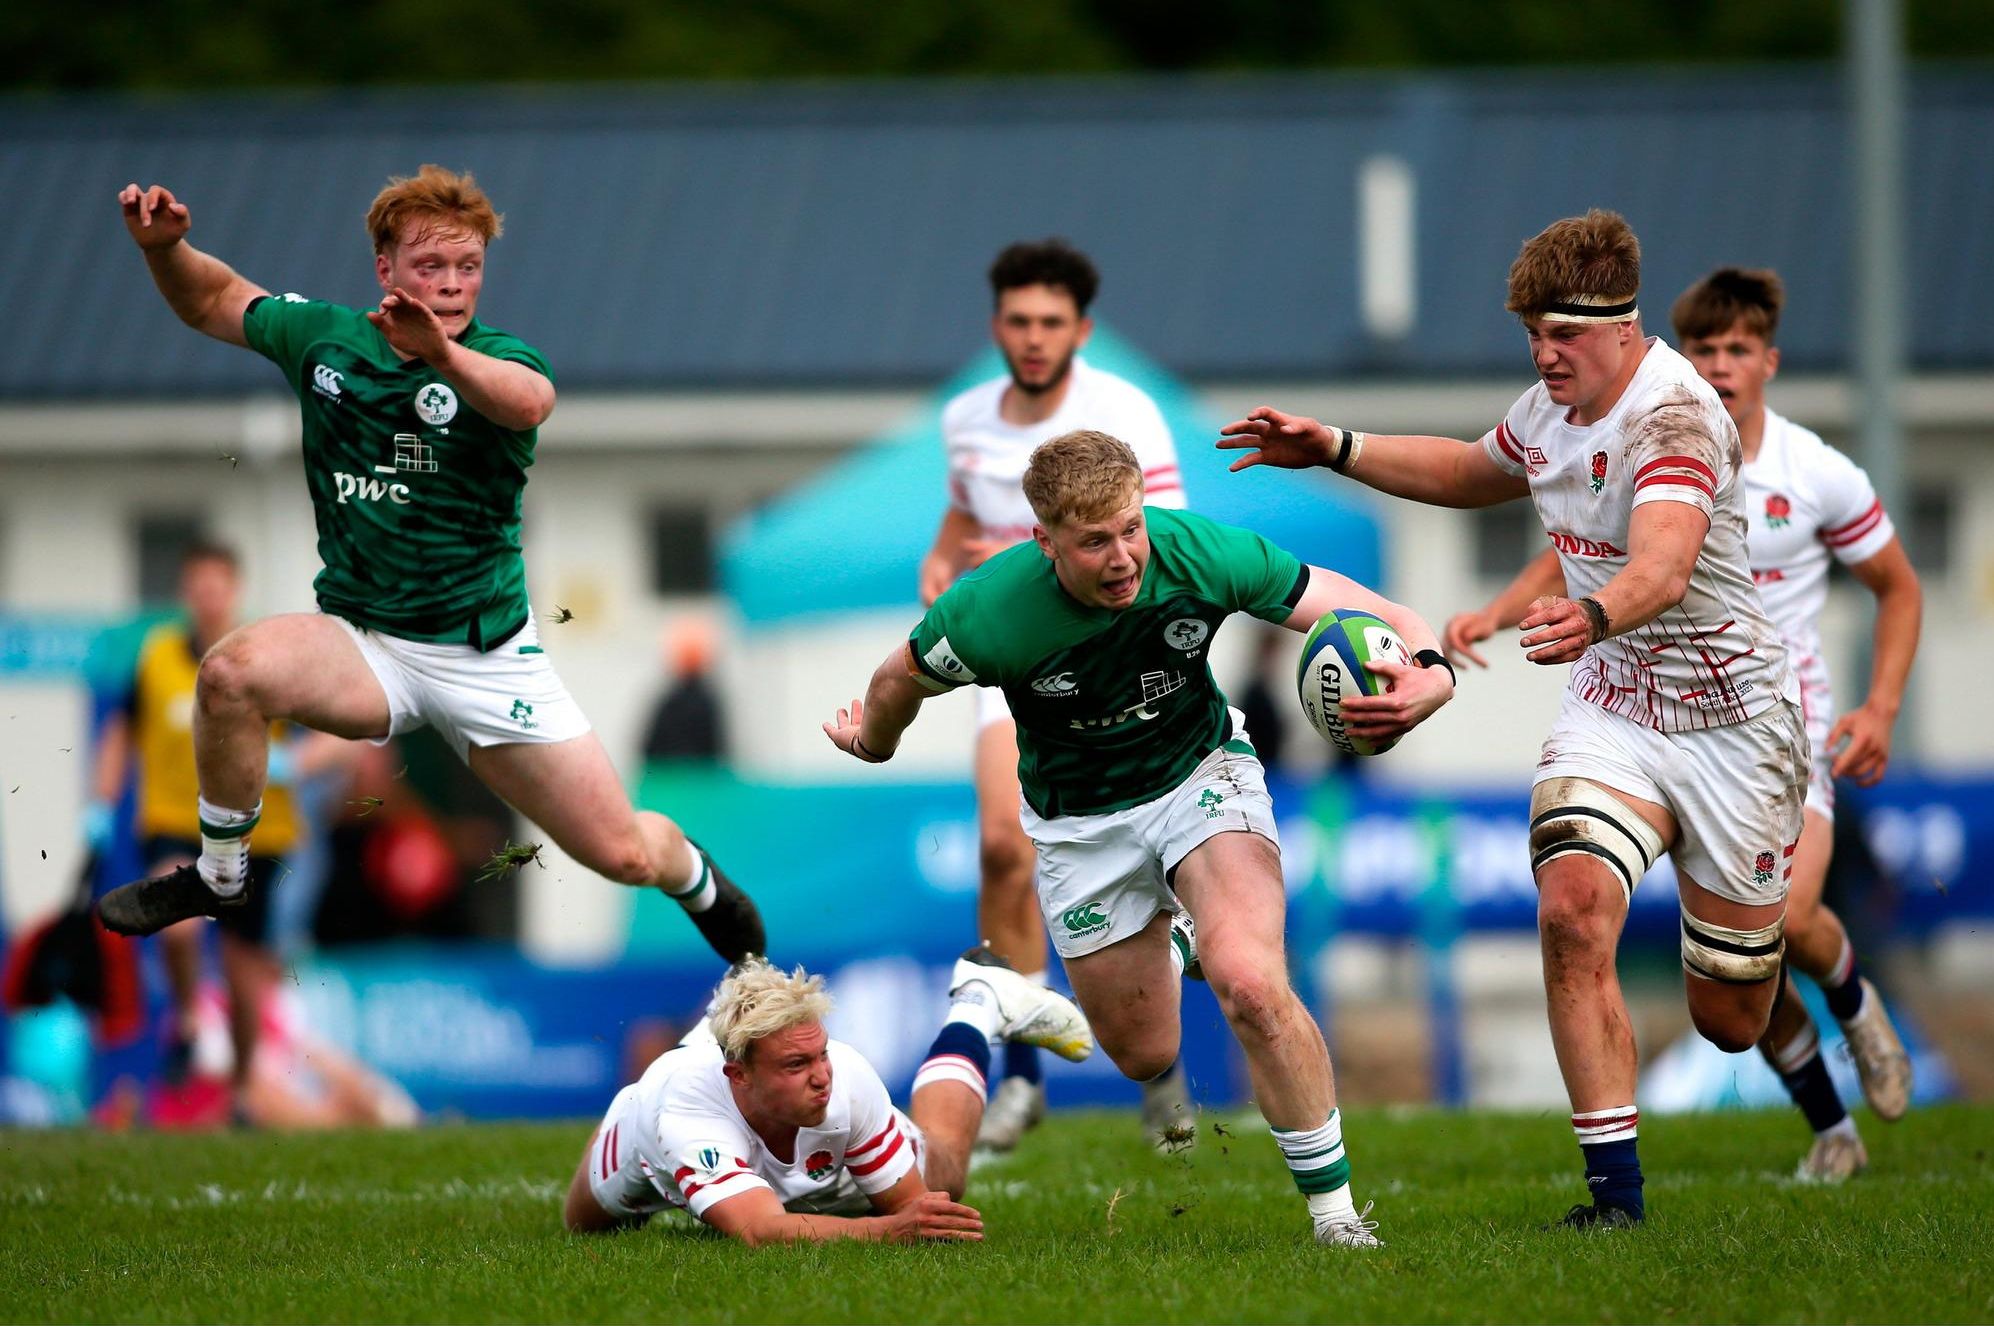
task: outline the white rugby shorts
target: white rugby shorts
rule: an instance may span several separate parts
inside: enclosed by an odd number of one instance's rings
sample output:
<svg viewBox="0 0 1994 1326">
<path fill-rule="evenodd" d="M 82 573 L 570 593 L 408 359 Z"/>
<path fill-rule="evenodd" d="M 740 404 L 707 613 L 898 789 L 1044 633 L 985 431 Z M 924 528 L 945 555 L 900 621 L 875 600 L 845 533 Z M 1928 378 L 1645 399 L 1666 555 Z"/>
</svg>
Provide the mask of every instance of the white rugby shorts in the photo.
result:
<svg viewBox="0 0 1994 1326">
<path fill-rule="evenodd" d="M 1835 716 L 1833 697 L 1826 669 L 1816 658 L 1796 656 L 1793 660 L 1799 683 L 1800 702 L 1811 753 L 1810 774 L 1804 809 L 1817 813 L 1830 822 L 1834 819 L 1835 795 L 1831 771 L 1832 759 L 1829 738 Z"/>
<path fill-rule="evenodd" d="M 391 715 L 389 737 L 426 726 L 435 727 L 462 759 L 471 747 L 522 742 L 556 744 L 588 733 L 590 724 L 568 692 L 541 647 L 535 618 L 530 614 L 523 628 L 497 648 L 485 653 L 467 645 L 409 641 L 361 627 L 335 616 L 355 643 L 387 697 Z"/>
<path fill-rule="evenodd" d="M 1226 832 L 1249 831 L 1280 847 L 1262 765 L 1252 753 L 1235 710 L 1233 739 L 1207 756 L 1180 785 L 1150 802 L 1106 814 L 1041 818 L 1026 804 L 1020 818 L 1037 851 L 1036 884 L 1048 934 L 1061 958 L 1085 956 L 1140 933 L 1160 911 L 1180 908 L 1168 877 L 1190 852 L 1211 838 Z"/>
<path fill-rule="evenodd" d="M 1783 700 L 1743 723 L 1669 734 L 1637 723 L 1566 692 L 1556 724 L 1544 744 L 1534 782 L 1573 776 L 1668 808 L 1678 824 L 1678 838 L 1668 853 L 1680 872 L 1719 896 L 1753 906 L 1780 902 L 1786 894 L 1807 785 L 1808 741 L 1798 706 Z"/>
<path fill-rule="evenodd" d="M 996 723 L 1014 721 L 1002 688 L 980 686 L 975 688 L 976 726 L 979 733 Z"/>
</svg>

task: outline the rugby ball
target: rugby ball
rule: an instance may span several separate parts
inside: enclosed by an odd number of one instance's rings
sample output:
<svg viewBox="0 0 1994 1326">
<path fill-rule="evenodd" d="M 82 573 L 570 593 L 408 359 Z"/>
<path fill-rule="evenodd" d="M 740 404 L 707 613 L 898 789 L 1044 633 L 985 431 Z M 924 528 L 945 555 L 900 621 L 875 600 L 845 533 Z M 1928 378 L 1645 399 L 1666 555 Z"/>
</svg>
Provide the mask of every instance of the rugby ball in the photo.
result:
<svg viewBox="0 0 1994 1326">
<path fill-rule="evenodd" d="M 1397 739 L 1379 745 L 1347 733 L 1339 707 L 1346 695 L 1376 695 L 1386 688 L 1386 681 L 1363 666 L 1372 660 L 1412 664 L 1412 655 L 1394 628 L 1373 614 L 1356 610 L 1335 610 L 1324 615 L 1306 636 L 1298 670 L 1298 693 L 1303 712 L 1317 733 L 1345 756 L 1368 757 L 1388 751 Z"/>
</svg>

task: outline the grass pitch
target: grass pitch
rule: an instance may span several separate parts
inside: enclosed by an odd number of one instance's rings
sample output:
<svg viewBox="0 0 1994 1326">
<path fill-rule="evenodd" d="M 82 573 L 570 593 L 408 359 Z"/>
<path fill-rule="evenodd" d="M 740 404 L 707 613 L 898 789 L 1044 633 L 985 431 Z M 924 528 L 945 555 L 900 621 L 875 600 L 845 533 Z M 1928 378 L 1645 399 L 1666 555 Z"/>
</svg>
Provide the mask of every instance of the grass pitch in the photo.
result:
<svg viewBox="0 0 1994 1326">
<path fill-rule="evenodd" d="M 1268 1133 L 1248 1116 L 1206 1116 L 1196 1151 L 1172 1158 L 1149 1153 L 1127 1114 L 1056 1114 L 1015 1156 L 979 1169 L 969 1199 L 986 1213 L 990 1239 L 981 1246 L 899 1248 L 847 1245 L 747 1250 L 673 1220 L 609 1238 L 570 1238 L 558 1228 L 557 1207 L 589 1126 L 445 1126 L 409 1134 L 332 1136 L 0 1134 L 0 1316 L 17 1321 L 1173 1322 L 1178 1321 L 1967 1321 L 1994 1318 L 1994 1109 L 1927 1109 L 1890 1128 L 1862 1116 L 1872 1171 L 1841 1190 L 1801 1188 L 1788 1180 L 1806 1129 L 1789 1111 L 1642 1121 L 1650 1221 L 1640 1231 L 1590 1236 L 1538 1231 L 1582 1195 L 1575 1147 L 1562 1117 L 1359 1113 L 1345 1122 L 1360 1200 L 1376 1199 L 1384 1250 L 1319 1250 Z"/>
</svg>

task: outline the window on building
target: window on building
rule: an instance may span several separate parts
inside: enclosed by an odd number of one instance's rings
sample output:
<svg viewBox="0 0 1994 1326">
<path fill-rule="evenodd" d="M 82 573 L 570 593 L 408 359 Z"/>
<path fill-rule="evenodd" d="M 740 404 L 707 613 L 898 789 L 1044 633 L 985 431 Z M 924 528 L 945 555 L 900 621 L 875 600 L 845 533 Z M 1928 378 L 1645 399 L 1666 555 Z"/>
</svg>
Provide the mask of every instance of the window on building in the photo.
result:
<svg viewBox="0 0 1994 1326">
<path fill-rule="evenodd" d="M 1526 500 L 1508 502 L 1472 511 L 1473 531 L 1471 548 L 1474 574 L 1484 581 L 1506 583 L 1532 558 L 1538 555 L 1546 545 L 1542 526 L 1533 503 Z"/>
<path fill-rule="evenodd" d="M 134 526 L 136 591 L 139 602 L 148 605 L 172 604 L 179 594 L 179 571 L 182 554 L 188 546 L 205 536 L 207 523 L 198 515 L 186 512 L 152 512 L 139 515 Z"/>
<path fill-rule="evenodd" d="M 711 593 L 716 583 L 711 515 L 705 506 L 671 503 L 651 509 L 647 531 L 650 559 L 650 589 L 660 597 Z"/>
</svg>

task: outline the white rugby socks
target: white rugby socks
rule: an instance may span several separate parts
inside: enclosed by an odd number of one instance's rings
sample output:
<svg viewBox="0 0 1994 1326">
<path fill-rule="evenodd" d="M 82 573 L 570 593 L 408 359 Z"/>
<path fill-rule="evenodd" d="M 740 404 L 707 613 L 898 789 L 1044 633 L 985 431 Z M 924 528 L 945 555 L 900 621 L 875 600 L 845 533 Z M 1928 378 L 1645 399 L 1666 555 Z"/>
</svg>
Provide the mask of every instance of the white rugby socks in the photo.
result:
<svg viewBox="0 0 1994 1326">
<path fill-rule="evenodd" d="M 985 981 L 972 979 L 964 982 L 954 993 L 947 1015 L 947 1022 L 967 1024 L 981 1034 L 986 1041 L 999 1039 L 1004 1020 L 991 986 Z"/>
<path fill-rule="evenodd" d="M 683 845 L 690 861 L 690 872 L 686 883 L 675 888 L 660 884 L 661 890 L 671 897 L 689 913 L 697 914 L 708 910 L 717 899 L 717 887 L 704 855 L 686 838 Z"/>
<path fill-rule="evenodd" d="M 196 866 L 200 877 L 217 896 L 227 898 L 240 895 L 248 880 L 250 834 L 260 818 L 262 800 L 248 811 L 238 811 L 215 805 L 204 798 L 197 800 L 202 851 Z"/>
</svg>

